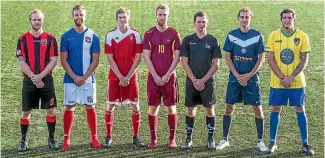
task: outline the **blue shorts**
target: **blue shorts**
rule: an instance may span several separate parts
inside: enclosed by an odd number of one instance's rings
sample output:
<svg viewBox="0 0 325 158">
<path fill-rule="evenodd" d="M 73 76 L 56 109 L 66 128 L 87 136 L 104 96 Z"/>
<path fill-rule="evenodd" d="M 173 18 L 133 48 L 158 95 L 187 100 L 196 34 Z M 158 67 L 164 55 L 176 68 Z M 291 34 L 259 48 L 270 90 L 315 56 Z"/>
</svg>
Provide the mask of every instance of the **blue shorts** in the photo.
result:
<svg viewBox="0 0 325 158">
<path fill-rule="evenodd" d="M 243 86 L 241 85 L 237 82 L 228 82 L 227 90 L 226 95 L 226 104 L 230 104 L 241 103 L 243 100 L 244 105 L 248 105 L 257 106 L 261 105 L 262 101 L 262 99 L 260 91 L 260 87 L 259 83 L 248 83 L 247 86 Z"/>
<path fill-rule="evenodd" d="M 305 102 L 305 88 L 293 89 L 282 89 L 270 88 L 269 103 L 270 106 L 279 106 L 284 105 L 284 106 L 288 105 L 288 99 L 289 101 L 289 105 L 292 106 L 304 106 Z"/>
</svg>

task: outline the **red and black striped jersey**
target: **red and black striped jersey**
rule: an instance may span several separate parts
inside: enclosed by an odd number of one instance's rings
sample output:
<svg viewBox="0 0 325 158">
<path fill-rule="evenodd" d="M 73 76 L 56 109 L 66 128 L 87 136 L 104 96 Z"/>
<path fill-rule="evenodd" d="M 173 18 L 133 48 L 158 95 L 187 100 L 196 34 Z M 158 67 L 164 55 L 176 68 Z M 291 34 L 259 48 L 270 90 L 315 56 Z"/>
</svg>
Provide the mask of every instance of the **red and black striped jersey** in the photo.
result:
<svg viewBox="0 0 325 158">
<path fill-rule="evenodd" d="M 58 56 L 58 51 L 57 42 L 54 36 L 53 35 L 46 32 L 44 32 L 37 37 L 33 36 L 31 33 L 27 32 L 25 33 L 19 37 L 17 45 L 16 53 L 17 59 L 20 55 L 26 58 L 26 62 L 30 67 L 31 71 L 35 74 L 39 74 L 43 71 L 50 61 L 50 57 L 57 56 Z M 52 72 L 50 72 L 49 75 L 52 75 Z"/>
</svg>

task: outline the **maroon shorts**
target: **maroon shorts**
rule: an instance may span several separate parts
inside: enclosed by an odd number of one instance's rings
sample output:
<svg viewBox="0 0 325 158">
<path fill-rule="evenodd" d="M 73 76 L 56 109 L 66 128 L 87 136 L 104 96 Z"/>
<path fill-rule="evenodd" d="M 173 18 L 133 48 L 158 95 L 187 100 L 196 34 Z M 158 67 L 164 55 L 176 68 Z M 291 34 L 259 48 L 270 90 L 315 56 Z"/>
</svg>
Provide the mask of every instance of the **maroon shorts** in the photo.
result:
<svg viewBox="0 0 325 158">
<path fill-rule="evenodd" d="M 138 84 L 136 79 L 131 79 L 129 85 L 125 87 L 119 86 L 119 81 L 115 80 L 108 80 L 107 95 L 107 104 L 117 105 L 124 104 L 134 104 L 134 105 L 138 104 L 138 95 L 139 91 Z"/>
<path fill-rule="evenodd" d="M 157 106 L 161 105 L 161 100 L 163 100 L 163 104 L 166 106 L 171 106 L 176 105 L 176 104 L 178 101 L 178 93 L 176 75 L 174 74 L 171 75 L 169 81 L 163 86 L 158 86 L 155 82 L 152 76 L 149 73 L 147 83 L 147 92 L 148 104 L 152 106 Z"/>
</svg>

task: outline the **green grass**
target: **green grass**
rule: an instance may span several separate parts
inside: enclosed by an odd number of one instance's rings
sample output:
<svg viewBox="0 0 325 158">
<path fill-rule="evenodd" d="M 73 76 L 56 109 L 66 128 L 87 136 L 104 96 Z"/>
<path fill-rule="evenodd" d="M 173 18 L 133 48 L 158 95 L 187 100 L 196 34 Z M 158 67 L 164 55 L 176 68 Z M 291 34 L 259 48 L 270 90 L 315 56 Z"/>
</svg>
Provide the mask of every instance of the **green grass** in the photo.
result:
<svg viewBox="0 0 325 158">
<path fill-rule="evenodd" d="M 227 157 L 269 157 L 270 155 L 261 154 L 254 149 L 255 145 L 256 135 L 254 116 L 250 108 L 242 105 L 238 105 L 234 114 L 231 132 L 229 137 L 231 145 L 227 150 L 214 152 L 207 151 L 206 146 L 207 131 L 205 125 L 205 116 L 204 109 L 200 105 L 196 119 L 193 150 L 182 152 L 179 148 L 175 150 L 168 150 L 167 145 L 168 134 L 167 113 L 162 107 L 159 114 L 159 123 L 158 132 L 159 148 L 155 150 L 144 149 L 136 150 L 131 143 L 132 134 L 131 117 L 131 108 L 127 106 L 119 106 L 115 111 L 115 121 L 113 133 L 113 149 L 91 149 L 89 143 L 89 132 L 83 107 L 77 107 L 74 125 L 72 131 L 72 149 L 68 151 L 61 150 L 57 151 L 48 151 L 47 144 L 47 130 L 44 111 L 38 110 L 32 112 L 29 134 L 29 144 L 32 149 L 25 153 L 18 153 L 16 145 L 20 138 L 19 116 L 21 112 L 21 94 L 22 78 L 15 55 L 16 45 L 18 37 L 29 29 L 28 14 L 33 8 L 41 8 L 45 14 L 45 30 L 55 35 L 59 42 L 61 34 L 74 25 L 71 16 L 71 9 L 78 2 L 39 2 L 1 2 L 1 119 L 1 154 L 5 157 L 90 157 L 98 156 L 103 157 Z M 324 36 L 324 13 L 323 2 L 242 2 L 184 1 L 180 2 L 174 1 L 168 1 L 171 8 L 169 24 L 180 32 L 182 38 L 194 31 L 192 16 L 199 10 L 207 11 L 211 19 L 207 32 L 218 37 L 222 46 L 227 33 L 238 26 L 236 19 L 237 11 L 242 7 L 247 6 L 253 9 L 255 16 L 252 22 L 252 27 L 262 32 L 266 38 L 271 31 L 281 27 L 279 14 L 283 8 L 292 7 L 297 11 L 297 27 L 308 33 L 312 48 L 309 64 L 305 71 L 307 82 L 307 100 L 306 109 L 309 121 L 309 141 L 316 151 L 316 157 L 324 157 L 324 128 L 323 124 L 324 98 L 323 88 L 324 84 L 323 72 L 324 66 L 323 50 Z M 137 28 L 142 34 L 155 24 L 155 7 L 162 2 L 147 1 L 143 2 L 100 2 L 82 2 L 87 10 L 87 26 L 96 32 L 100 37 L 102 47 L 106 32 L 115 26 L 115 10 L 123 6 L 131 8 L 131 26 Z M 294 110 L 288 107 L 283 109 L 278 135 L 278 150 L 270 157 L 295 157 L 301 157 L 301 141 Z M 97 103 L 99 139 L 103 142 L 105 135 L 104 114 L 108 64 L 103 52 L 100 61 L 100 65 L 96 71 L 97 79 Z M 228 69 L 223 59 L 217 77 L 217 103 L 215 107 L 217 117 L 215 139 L 218 144 L 222 134 L 222 120 L 228 73 Z M 140 102 L 142 118 L 142 124 L 140 134 L 145 143 L 149 141 L 149 131 L 147 123 L 146 80 L 147 70 L 142 60 L 139 70 Z M 63 139 L 62 118 L 63 78 L 64 70 L 59 63 L 54 70 L 54 76 L 58 103 L 57 112 L 57 122 L 56 139 L 61 143 Z M 183 143 L 185 135 L 185 118 L 186 110 L 184 106 L 184 86 L 185 76 L 180 64 L 177 69 L 180 88 L 180 102 L 177 106 L 179 119 L 177 138 L 178 146 Z M 269 116 L 270 108 L 267 104 L 269 89 L 269 68 L 265 62 L 260 73 L 263 98 L 263 105 L 265 116 L 265 134 L 264 138 L 268 143 L 269 135 Z"/>
</svg>

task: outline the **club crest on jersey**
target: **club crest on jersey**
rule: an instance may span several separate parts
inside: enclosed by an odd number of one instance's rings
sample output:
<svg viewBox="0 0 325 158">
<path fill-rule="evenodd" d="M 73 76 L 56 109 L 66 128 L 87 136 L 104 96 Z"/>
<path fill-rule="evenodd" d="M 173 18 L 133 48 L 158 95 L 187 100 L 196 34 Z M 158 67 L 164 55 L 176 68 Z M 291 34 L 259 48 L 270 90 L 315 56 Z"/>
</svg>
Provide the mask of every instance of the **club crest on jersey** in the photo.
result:
<svg viewBox="0 0 325 158">
<path fill-rule="evenodd" d="M 241 51 L 242 54 L 244 54 L 248 51 L 244 48 L 242 48 Z"/>
<path fill-rule="evenodd" d="M 205 48 L 210 49 L 212 47 L 206 43 Z"/>
<path fill-rule="evenodd" d="M 47 40 L 45 39 L 41 39 L 40 44 L 43 45 L 47 45 Z"/>
<path fill-rule="evenodd" d="M 128 37 L 130 38 L 128 39 L 133 40 L 134 39 L 132 35 Z"/>
<path fill-rule="evenodd" d="M 170 42 L 172 38 L 169 36 L 167 36 L 167 42 Z"/>
<path fill-rule="evenodd" d="M 290 49 L 287 48 L 287 49 L 282 50 L 280 54 L 280 58 L 281 62 L 287 65 L 291 64 L 293 62 L 294 58 L 294 52 Z"/>
<path fill-rule="evenodd" d="M 19 49 L 16 50 L 16 55 L 20 55 L 21 54 L 21 50 Z"/>
<path fill-rule="evenodd" d="M 86 35 L 85 40 L 87 43 L 91 43 L 91 39 L 88 35 L 87 37 Z"/>
<path fill-rule="evenodd" d="M 296 46 L 298 46 L 300 42 L 300 38 L 294 38 L 294 42 Z"/>
<path fill-rule="evenodd" d="M 93 96 L 87 96 L 87 100 L 89 103 L 93 103 Z"/>
<path fill-rule="evenodd" d="M 54 104 L 54 98 L 51 98 L 50 102 L 50 106 L 53 106 Z"/>
</svg>

